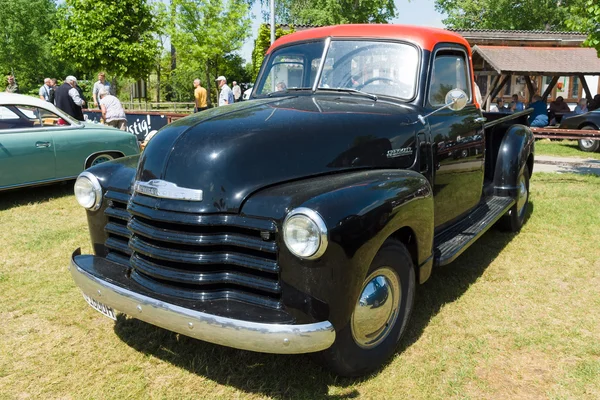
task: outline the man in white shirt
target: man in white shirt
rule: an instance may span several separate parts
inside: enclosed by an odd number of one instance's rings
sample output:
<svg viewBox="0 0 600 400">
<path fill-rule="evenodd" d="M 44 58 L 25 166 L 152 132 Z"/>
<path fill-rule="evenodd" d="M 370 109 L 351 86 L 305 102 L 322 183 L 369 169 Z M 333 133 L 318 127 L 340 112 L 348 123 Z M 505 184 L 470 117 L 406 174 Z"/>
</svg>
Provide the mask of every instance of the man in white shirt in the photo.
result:
<svg viewBox="0 0 600 400">
<path fill-rule="evenodd" d="M 221 106 L 235 103 L 234 102 L 234 97 L 232 91 L 226 83 L 226 78 L 223 76 L 219 76 L 216 80 L 221 91 L 219 96 L 219 100 L 218 105 Z"/>
<path fill-rule="evenodd" d="M 106 81 L 104 72 L 100 72 L 98 75 L 98 81 L 94 83 L 93 90 L 93 97 L 94 107 L 98 107 L 99 101 L 100 103 L 99 93 L 102 88 L 106 89 L 106 90 L 110 95 L 111 91 L 110 83 Z"/>
<path fill-rule="evenodd" d="M 49 78 L 45 78 L 44 81 L 44 85 L 41 86 L 39 90 L 39 95 L 40 99 L 46 101 L 50 102 L 51 96 L 51 94 L 53 90 L 51 83 L 51 79 Z"/>
<path fill-rule="evenodd" d="M 234 100 L 235 102 L 239 102 L 240 101 L 241 93 L 241 89 L 238 85 L 236 81 L 233 81 L 232 85 L 232 91 L 234 96 Z"/>
</svg>

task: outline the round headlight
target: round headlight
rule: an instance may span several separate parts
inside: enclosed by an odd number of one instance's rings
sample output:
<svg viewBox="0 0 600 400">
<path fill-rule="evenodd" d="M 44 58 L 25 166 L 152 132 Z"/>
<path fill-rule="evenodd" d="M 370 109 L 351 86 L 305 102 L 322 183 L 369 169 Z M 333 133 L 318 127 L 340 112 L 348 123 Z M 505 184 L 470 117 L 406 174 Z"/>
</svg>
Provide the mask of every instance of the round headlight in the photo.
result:
<svg viewBox="0 0 600 400">
<path fill-rule="evenodd" d="M 292 210 L 287 216 L 283 225 L 283 231 L 284 241 L 289 250 L 295 255 L 301 258 L 308 259 L 316 259 L 323 255 L 328 245 L 327 230 L 325 223 L 321 216 L 314 210 L 302 207 Z"/>
<path fill-rule="evenodd" d="M 75 197 L 80 205 L 85 208 L 94 211 L 99 209 L 102 201 L 102 188 L 97 178 L 91 173 L 84 171 L 78 177 L 74 186 Z"/>
</svg>

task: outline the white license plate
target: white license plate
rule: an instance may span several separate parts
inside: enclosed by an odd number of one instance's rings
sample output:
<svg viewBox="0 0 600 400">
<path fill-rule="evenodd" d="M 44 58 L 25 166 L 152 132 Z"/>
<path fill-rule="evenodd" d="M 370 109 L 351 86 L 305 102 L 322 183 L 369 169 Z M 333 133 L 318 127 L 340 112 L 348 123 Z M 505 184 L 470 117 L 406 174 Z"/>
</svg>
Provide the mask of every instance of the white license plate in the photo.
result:
<svg viewBox="0 0 600 400">
<path fill-rule="evenodd" d="M 114 310 L 110 307 L 104 304 L 99 302 L 83 293 L 83 296 L 87 303 L 93 308 L 102 314 L 116 321 L 116 314 Z"/>
</svg>

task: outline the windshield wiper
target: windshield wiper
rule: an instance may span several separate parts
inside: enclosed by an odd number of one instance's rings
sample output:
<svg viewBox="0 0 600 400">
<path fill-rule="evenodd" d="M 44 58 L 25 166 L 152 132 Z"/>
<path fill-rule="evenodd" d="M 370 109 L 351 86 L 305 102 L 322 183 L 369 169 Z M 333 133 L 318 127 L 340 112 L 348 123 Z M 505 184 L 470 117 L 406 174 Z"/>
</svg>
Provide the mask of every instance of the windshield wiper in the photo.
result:
<svg viewBox="0 0 600 400">
<path fill-rule="evenodd" d="M 310 88 L 286 88 L 286 89 L 278 91 L 271 92 L 266 95 L 267 97 L 271 97 L 274 95 L 285 94 L 289 92 L 298 91 L 309 91 L 312 89 Z"/>
<path fill-rule="evenodd" d="M 369 93 L 355 89 L 349 88 L 328 88 L 320 87 L 316 90 L 321 90 L 339 92 L 355 94 L 359 94 L 367 97 L 377 102 L 378 98 L 375 94 L 373 94 Z"/>
</svg>

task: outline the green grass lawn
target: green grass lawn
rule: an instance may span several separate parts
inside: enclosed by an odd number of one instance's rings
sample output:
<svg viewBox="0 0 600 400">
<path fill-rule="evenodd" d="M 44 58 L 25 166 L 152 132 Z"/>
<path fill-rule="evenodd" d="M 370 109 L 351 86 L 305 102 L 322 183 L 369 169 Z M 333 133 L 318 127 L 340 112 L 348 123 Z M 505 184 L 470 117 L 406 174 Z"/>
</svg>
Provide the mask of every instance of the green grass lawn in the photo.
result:
<svg viewBox="0 0 600 400">
<path fill-rule="evenodd" d="M 74 201 L 71 184 L 0 193 L 0 399 L 164 399 L 261 398 L 492 399 L 600 399 L 600 177 L 563 174 L 534 174 L 531 184 L 530 217 L 518 236 L 491 230 L 448 267 L 435 269 L 431 279 L 418 289 L 412 322 L 394 358 L 376 374 L 359 380 L 339 379 L 314 364 L 309 356 L 279 356 L 240 351 L 194 340 L 123 316 L 115 323 L 88 307 L 67 271 L 72 250 L 81 246 L 84 253 L 91 250 L 84 211 Z"/>
<path fill-rule="evenodd" d="M 575 157 L 600 160 L 600 152 L 586 152 L 579 150 L 578 143 L 576 140 L 560 140 L 552 141 L 548 139 L 542 139 L 535 142 L 535 149 L 536 155 L 544 155 L 562 157 Z"/>
</svg>

